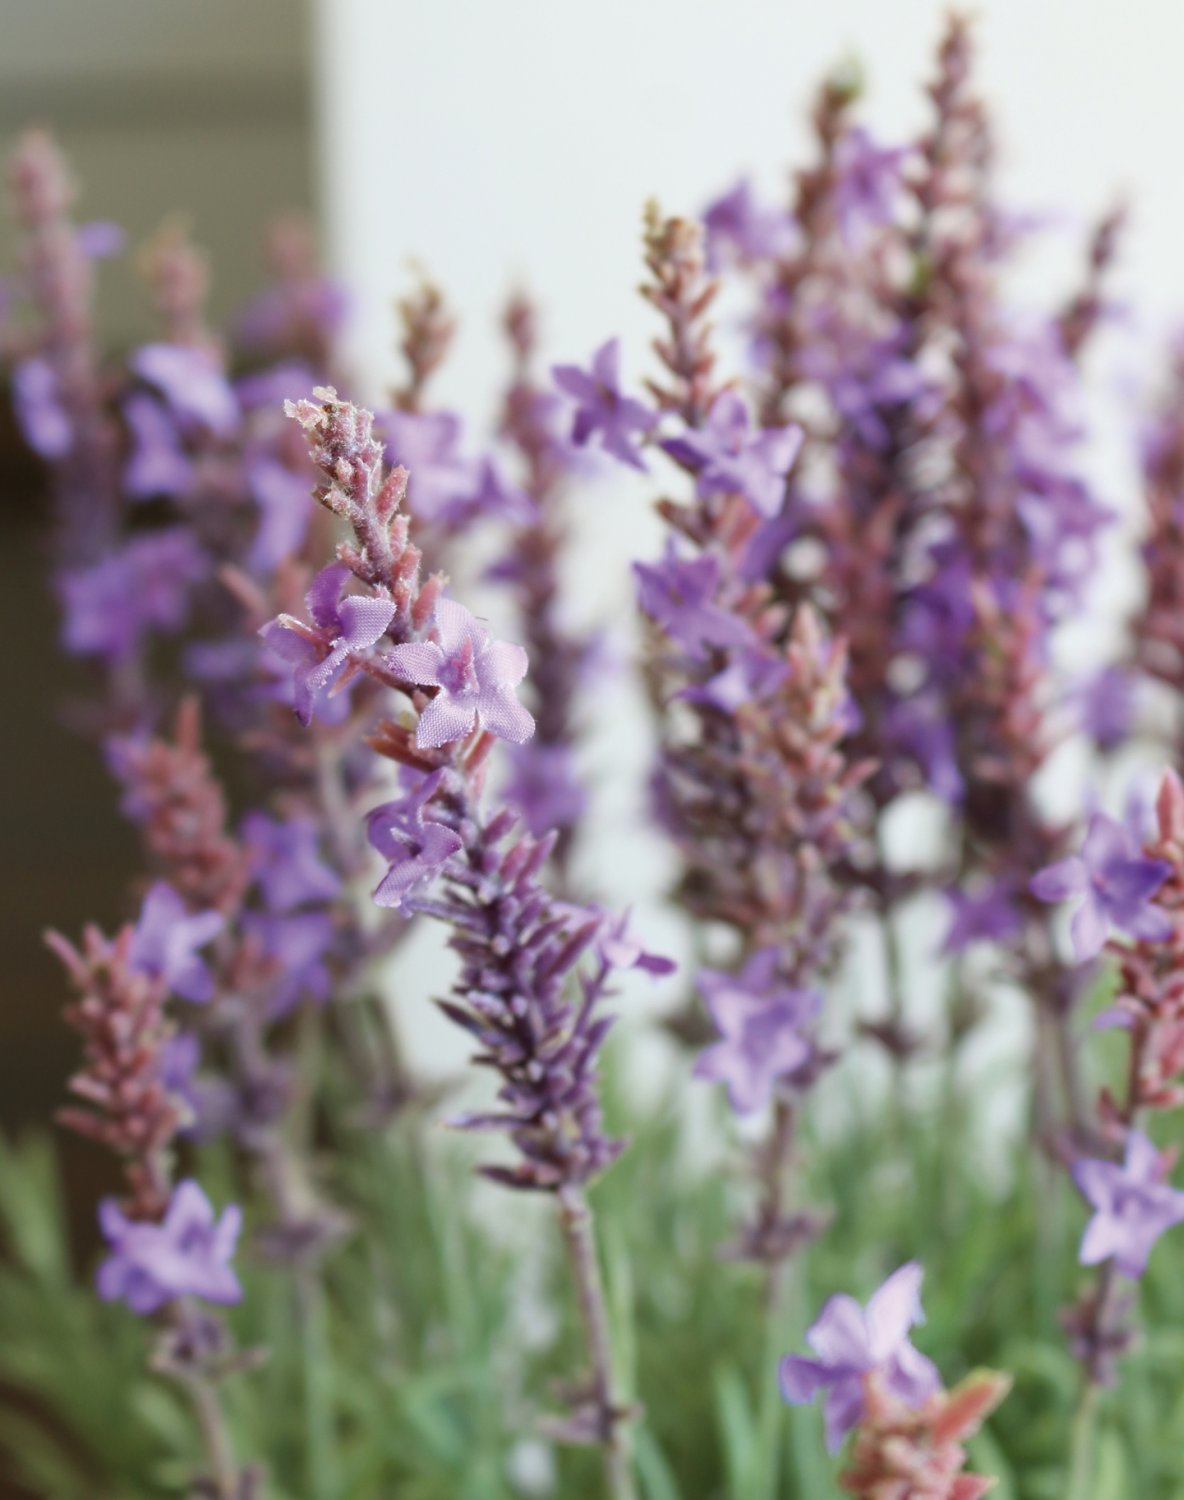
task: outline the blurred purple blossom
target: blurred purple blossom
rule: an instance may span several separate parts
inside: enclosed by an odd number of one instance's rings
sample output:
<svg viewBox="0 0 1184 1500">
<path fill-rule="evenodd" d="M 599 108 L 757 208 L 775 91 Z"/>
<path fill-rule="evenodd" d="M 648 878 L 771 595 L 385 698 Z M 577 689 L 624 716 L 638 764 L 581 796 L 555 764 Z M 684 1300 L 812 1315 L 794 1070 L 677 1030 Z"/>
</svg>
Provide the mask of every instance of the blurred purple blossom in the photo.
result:
<svg viewBox="0 0 1184 1500">
<path fill-rule="evenodd" d="M 743 178 L 729 191 L 709 205 L 703 214 L 709 270 L 717 271 L 732 260 L 744 266 L 774 260 L 792 245 L 794 237 L 793 221 L 785 211 L 760 205 L 749 181 Z"/>
<path fill-rule="evenodd" d="M 253 857 L 254 874 L 269 910 L 280 914 L 300 906 L 332 900 L 340 889 L 340 877 L 322 861 L 319 850 L 320 828 L 314 819 L 306 816 L 277 821 L 260 812 L 252 812 L 243 820 L 243 837 Z"/>
<path fill-rule="evenodd" d="M 1134 1280 L 1142 1276 L 1155 1241 L 1169 1228 L 1184 1221 L 1184 1193 L 1167 1186 L 1165 1161 L 1150 1139 L 1135 1129 L 1128 1136 L 1123 1165 L 1100 1159 L 1079 1159 L 1073 1166 L 1074 1181 L 1095 1212 L 1083 1235 L 1079 1256 L 1082 1265 L 1093 1265 L 1113 1258 L 1118 1271 Z"/>
<path fill-rule="evenodd" d="M 43 458 L 49 460 L 60 459 L 68 453 L 73 441 L 73 429 L 69 413 L 61 397 L 57 376 L 51 363 L 45 358 L 32 356 L 13 367 L 11 378 L 15 415 L 28 445 Z"/>
<path fill-rule="evenodd" d="M 152 1314 L 175 1298 L 191 1296 L 223 1305 L 241 1301 L 242 1291 L 231 1265 L 241 1225 L 241 1210 L 230 1204 L 216 1220 L 212 1207 L 198 1183 L 187 1179 L 177 1186 L 161 1224 L 128 1220 L 113 1200 L 107 1199 L 100 1204 L 100 1224 L 112 1252 L 99 1268 L 96 1285 L 103 1300 L 124 1302 L 139 1315 Z"/>
<path fill-rule="evenodd" d="M 229 437 L 239 424 L 240 412 L 235 393 L 208 351 L 188 346 L 158 343 L 142 346 L 129 363 L 133 372 L 160 392 L 179 421 L 205 430 L 217 437 Z"/>
<path fill-rule="evenodd" d="M 981 941 L 1001 942 L 1015 935 L 1022 927 L 1022 918 L 1015 904 L 1015 890 L 1008 879 L 995 879 L 986 884 L 977 884 L 968 888 L 949 888 L 944 893 L 952 917 L 941 950 L 943 954 L 961 953 L 973 943 Z"/>
<path fill-rule="evenodd" d="M 593 356 L 589 372 L 573 365 L 553 366 L 553 376 L 560 389 L 578 403 L 573 422 L 572 439 L 577 446 L 583 447 L 594 433 L 599 433 L 601 446 L 614 457 L 638 469 L 646 468 L 640 453 L 638 438 L 649 434 L 657 424 L 658 415 L 641 402 L 621 394 L 619 370 L 620 354 L 619 341 L 613 338 L 600 347 Z"/>
<path fill-rule="evenodd" d="M 785 495 L 785 478 L 800 450 L 803 434 L 797 426 L 754 430 L 745 400 L 734 390 L 725 390 L 714 399 L 704 428 L 686 430 L 680 437 L 663 441 L 662 448 L 696 476 L 699 495 L 742 494 L 763 517 L 772 518 L 780 512 Z"/>
<path fill-rule="evenodd" d="M 137 536 L 96 563 L 64 571 L 58 581 L 64 614 L 63 641 L 68 651 L 82 656 L 99 655 L 111 661 L 125 660 L 136 652 L 146 631 L 154 628 L 168 634 L 180 628 L 189 613 L 189 589 L 208 574 L 209 562 L 191 532 L 178 526 Z"/>
<path fill-rule="evenodd" d="M 776 1080 L 791 1077 L 809 1063 L 814 1051 L 813 1042 L 802 1032 L 819 1016 L 822 998 L 816 991 L 793 988 L 782 981 L 778 973 L 779 949 L 766 947 L 753 955 L 738 975 L 707 970 L 700 972 L 698 983 L 713 1021 L 722 1039 L 702 1053 L 694 1066 L 695 1077 L 726 1084 L 731 1105 L 737 1113 L 753 1113 L 768 1107 Z"/>
<path fill-rule="evenodd" d="M 891 222 L 901 187 L 902 166 L 910 153 L 908 148 L 881 148 L 865 128 L 857 126 L 846 131 L 835 152 L 837 178 L 835 186 L 835 208 L 842 237 L 849 249 L 857 247 L 868 230 Z"/>
<path fill-rule="evenodd" d="M 124 487 L 130 498 L 137 500 L 161 496 L 183 495 L 191 486 L 193 467 L 180 442 L 174 421 L 160 402 L 142 390 L 133 392 L 124 403 L 123 409 L 132 446 L 123 474 Z"/>
<path fill-rule="evenodd" d="M 1166 861 L 1144 857 L 1131 831 L 1102 812 L 1092 816 L 1081 853 L 1040 870 L 1030 881 L 1030 890 L 1040 901 L 1057 902 L 1079 895 L 1084 897 L 1072 921 L 1072 940 L 1077 961 L 1086 962 L 1102 950 L 1113 926 L 1145 942 L 1165 941 L 1173 929 L 1168 914 L 1149 903 L 1172 870 Z"/>
<path fill-rule="evenodd" d="M 695 660 L 705 659 L 707 646 L 745 646 L 753 643 L 752 631 L 739 617 L 714 602 L 721 575 L 720 562 L 714 555 L 706 554 L 685 560 L 679 558 L 673 540 L 669 540 L 662 562 L 655 564 L 634 563 L 634 571 L 637 578 L 639 607 Z"/>
<path fill-rule="evenodd" d="M 224 918 L 218 911 L 208 911 L 190 914 L 181 896 L 166 883 L 158 882 L 148 889 L 134 933 L 129 962 L 133 969 L 160 977 L 172 993 L 192 1002 L 205 1003 L 213 995 L 213 975 L 196 951 L 209 943 L 224 927 Z"/>
<path fill-rule="evenodd" d="M 908 1407 L 918 1408 L 942 1386 L 936 1366 L 913 1347 L 908 1336 L 912 1326 L 925 1322 L 919 1295 L 923 1272 L 919 1264 L 911 1261 L 892 1274 L 871 1298 L 865 1308 L 844 1293 L 829 1298 L 805 1338 L 817 1359 L 789 1356 L 780 1361 L 779 1376 L 783 1399 L 794 1405 L 810 1403 L 820 1391 L 826 1390 L 824 1412 L 828 1449 L 837 1452 L 846 1433 L 861 1423 L 865 1414 L 865 1376 L 875 1373 L 885 1389 Z"/>
<path fill-rule="evenodd" d="M 510 775 L 504 788 L 504 798 L 517 809 L 530 832 L 539 838 L 552 829 L 574 826 L 583 816 L 587 806 L 587 794 L 576 774 L 572 746 L 562 743 L 547 744 L 536 738 L 513 747 L 510 753 Z"/>
</svg>

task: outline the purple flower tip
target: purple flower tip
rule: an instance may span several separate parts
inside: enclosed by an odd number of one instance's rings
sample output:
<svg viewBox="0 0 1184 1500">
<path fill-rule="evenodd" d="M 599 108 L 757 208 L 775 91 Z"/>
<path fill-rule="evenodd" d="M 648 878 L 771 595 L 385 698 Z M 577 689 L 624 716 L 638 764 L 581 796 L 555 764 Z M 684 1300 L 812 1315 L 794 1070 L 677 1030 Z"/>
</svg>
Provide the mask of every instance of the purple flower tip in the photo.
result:
<svg viewBox="0 0 1184 1500">
<path fill-rule="evenodd" d="M 147 892 L 132 941 L 130 963 L 137 970 L 160 977 L 175 995 L 195 1003 L 208 1002 L 213 992 L 213 976 L 196 951 L 208 943 L 223 929 L 224 918 L 214 910 L 190 915 L 180 894 L 164 883 L 156 883 Z"/>
<path fill-rule="evenodd" d="M 149 1315 L 177 1297 L 190 1296 L 225 1305 L 241 1300 L 242 1291 L 231 1265 L 241 1226 L 241 1209 L 230 1204 L 218 1218 L 198 1183 L 188 1179 L 177 1186 L 163 1220 L 159 1224 L 128 1220 L 111 1198 L 101 1202 L 99 1211 L 101 1228 L 112 1252 L 99 1268 L 96 1285 L 102 1299 L 123 1301 L 137 1314 Z"/>
<path fill-rule="evenodd" d="M 1155 1241 L 1170 1227 L 1184 1221 L 1184 1193 L 1167 1186 L 1165 1161 L 1153 1143 L 1143 1133 L 1133 1130 L 1129 1133 L 1123 1164 L 1100 1159 L 1079 1158 L 1072 1169 L 1076 1185 L 1095 1212 L 1085 1230 L 1079 1252 L 1080 1264 L 1091 1265 L 1113 1259 L 1119 1272 L 1135 1280 L 1142 1276 Z"/>
</svg>

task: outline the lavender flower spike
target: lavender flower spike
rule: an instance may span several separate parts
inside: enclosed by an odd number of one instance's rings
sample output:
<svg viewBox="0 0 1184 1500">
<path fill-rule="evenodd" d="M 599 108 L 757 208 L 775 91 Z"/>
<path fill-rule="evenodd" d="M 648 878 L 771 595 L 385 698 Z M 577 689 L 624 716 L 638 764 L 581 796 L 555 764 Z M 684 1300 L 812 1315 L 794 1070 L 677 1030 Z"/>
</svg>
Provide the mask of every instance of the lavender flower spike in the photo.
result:
<svg viewBox="0 0 1184 1500">
<path fill-rule="evenodd" d="M 1166 861 L 1143 857 L 1132 833 L 1117 821 L 1099 813 L 1092 817 L 1080 856 L 1071 857 L 1039 871 L 1028 887 L 1039 900 L 1057 902 L 1077 894 L 1085 897 L 1072 922 L 1072 941 L 1078 962 L 1089 961 L 1101 951 L 1113 926 L 1149 943 L 1166 940 L 1172 933 L 1171 921 L 1166 913 L 1148 904 L 1172 870 Z"/>
<path fill-rule="evenodd" d="M 599 432 L 601 445 L 609 454 L 643 472 L 646 466 L 640 455 L 637 437 L 650 434 L 657 422 L 656 414 L 639 401 L 622 395 L 619 388 L 619 341 L 614 339 L 605 343 L 593 356 L 590 373 L 572 365 L 553 366 L 552 374 L 559 388 L 578 402 L 573 424 L 572 439 L 577 446 L 584 446 L 593 434 Z"/>
<path fill-rule="evenodd" d="M 190 1296 L 225 1305 L 241 1300 L 241 1288 L 230 1264 L 241 1227 L 241 1209 L 230 1204 L 218 1219 L 199 1184 L 187 1179 L 176 1187 L 162 1223 L 128 1220 L 112 1199 L 104 1200 L 100 1206 L 100 1224 L 113 1252 L 98 1270 L 97 1285 L 100 1296 L 108 1301 L 123 1300 L 133 1312 L 143 1315 L 152 1313 L 176 1298 Z"/>
<path fill-rule="evenodd" d="M 442 597 L 435 606 L 435 640 L 397 645 L 387 656 L 387 664 L 414 684 L 439 689 L 419 718 L 416 741 L 419 748 L 436 748 L 466 736 L 478 724 L 501 738 L 520 745 L 534 734 L 534 718 L 514 695 L 514 688 L 526 674 L 527 656 L 521 646 L 495 641 L 462 604 Z"/>
<path fill-rule="evenodd" d="M 780 1361 L 779 1378 L 783 1398 L 792 1405 L 807 1404 L 822 1390 L 827 1390 L 824 1411 L 828 1449 L 837 1452 L 846 1433 L 861 1423 L 866 1415 L 866 1376 L 876 1374 L 883 1389 L 911 1408 L 918 1408 L 942 1387 L 937 1368 L 908 1341 L 909 1328 L 924 1321 L 919 1295 L 923 1270 L 917 1262 L 909 1262 L 893 1273 L 873 1295 L 865 1309 L 847 1295 L 832 1296 L 805 1337 L 818 1359 L 789 1356 Z"/>
<path fill-rule="evenodd" d="M 1082 1265 L 1093 1265 L 1112 1258 L 1121 1274 L 1137 1280 L 1144 1273 L 1153 1244 L 1169 1227 L 1184 1221 L 1184 1193 L 1165 1184 L 1165 1161 L 1150 1139 L 1135 1129 L 1129 1135 L 1123 1165 L 1100 1159 L 1081 1159 L 1074 1164 L 1073 1175 L 1077 1186 L 1095 1211 L 1084 1233 L 1078 1256 Z"/>
<path fill-rule="evenodd" d="M 777 981 L 778 950 L 770 947 L 752 956 L 739 976 L 703 970 L 698 983 L 722 1039 L 700 1055 L 694 1069 L 695 1077 L 725 1083 L 732 1108 L 739 1114 L 756 1113 L 769 1105 L 776 1079 L 792 1075 L 807 1064 L 813 1052 L 812 1042 L 801 1034 L 802 1028 L 816 1018 L 822 1006 L 817 992 L 791 988 Z"/>
</svg>

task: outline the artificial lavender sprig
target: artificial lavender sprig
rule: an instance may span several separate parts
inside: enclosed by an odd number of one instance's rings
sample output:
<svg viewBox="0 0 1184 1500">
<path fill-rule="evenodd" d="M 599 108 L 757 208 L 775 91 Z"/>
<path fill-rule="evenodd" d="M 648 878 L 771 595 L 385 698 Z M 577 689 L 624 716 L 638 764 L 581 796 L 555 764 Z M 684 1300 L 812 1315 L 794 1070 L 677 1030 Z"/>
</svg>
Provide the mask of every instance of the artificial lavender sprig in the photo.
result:
<svg viewBox="0 0 1184 1500">
<path fill-rule="evenodd" d="M 616 1388 L 585 1186 L 621 1149 L 603 1134 L 595 1086 L 595 1062 L 612 1020 L 601 1013 L 611 966 L 604 916 L 558 903 L 538 881 L 550 844 L 516 832 L 512 813 L 485 811 L 481 800 L 486 764 L 496 736 L 524 740 L 534 726 L 512 692 L 526 665 L 522 649 L 494 642 L 462 606 L 441 597 L 442 579 L 420 580 L 420 553 L 410 539 L 408 517 L 399 510 L 408 484 L 405 470 L 387 472 L 370 413 L 321 388 L 314 399 L 286 407 L 306 431 L 314 461 L 324 476 L 317 499 L 350 524 L 355 540 L 340 544 L 338 555 L 386 618 L 384 638 L 352 656 L 346 672 L 369 674 L 400 694 L 401 720 L 384 722 L 370 739 L 376 751 L 406 768 L 414 806 L 386 806 L 378 823 L 392 862 L 384 887 L 401 866 L 414 866 L 413 879 L 396 887 L 402 909 L 424 912 L 450 925 L 462 969 L 444 1009 L 479 1043 L 478 1060 L 500 1075 L 499 1110 L 461 1120 L 462 1127 L 505 1130 L 518 1150 L 518 1163 L 482 1169 L 509 1186 L 552 1192 L 558 1199 L 593 1370 L 588 1396 L 558 1431 L 570 1440 L 594 1442 L 603 1447 L 609 1491 L 620 1500 L 634 1493 L 627 1439 L 628 1411 Z M 602 954 L 593 970 L 576 976 L 581 958 L 597 951 Z M 333 651 L 328 632 L 321 632 L 319 650 Z"/>
</svg>

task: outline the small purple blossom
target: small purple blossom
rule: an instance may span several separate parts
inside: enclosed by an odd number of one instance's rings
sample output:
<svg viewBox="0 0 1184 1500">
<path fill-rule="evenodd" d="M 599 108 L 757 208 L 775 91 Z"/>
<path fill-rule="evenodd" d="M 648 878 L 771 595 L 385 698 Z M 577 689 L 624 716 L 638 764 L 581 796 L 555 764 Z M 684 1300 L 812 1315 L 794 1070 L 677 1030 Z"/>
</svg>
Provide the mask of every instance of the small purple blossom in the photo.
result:
<svg viewBox="0 0 1184 1500">
<path fill-rule="evenodd" d="M 714 399 L 704 428 L 687 430 L 682 436 L 661 443 L 665 451 L 696 475 L 700 495 L 737 493 L 743 495 L 764 518 L 772 518 L 780 512 L 785 494 L 785 479 L 803 443 L 801 429 L 795 426 L 754 430 L 744 399 L 734 390 L 724 390 Z"/>
<path fill-rule="evenodd" d="M 259 811 L 245 817 L 242 828 L 243 836 L 254 857 L 254 874 L 269 910 L 276 913 L 288 912 L 300 906 L 332 900 L 340 888 L 340 878 L 320 859 L 318 826 L 311 817 L 296 817 L 282 822 L 274 820 Z"/>
<path fill-rule="evenodd" d="M 396 611 L 393 601 L 377 595 L 342 595 L 351 572 L 344 564 L 334 563 L 318 572 L 305 599 L 316 627 L 337 637 L 327 654 L 294 618 L 282 614 L 262 627 L 259 633 L 269 648 L 294 666 L 294 705 L 300 721 L 307 726 L 317 708 L 346 669 L 352 656 L 373 647 L 385 633 Z"/>
<path fill-rule="evenodd" d="M 738 975 L 706 970 L 700 973 L 699 986 L 712 1019 L 722 1039 L 700 1055 L 693 1070 L 696 1077 L 726 1084 L 732 1109 L 744 1115 L 767 1108 L 777 1079 L 790 1078 L 809 1062 L 814 1052 L 813 1043 L 802 1031 L 816 1019 L 822 1004 L 817 992 L 789 987 L 780 980 L 777 969 L 779 954 L 776 948 L 764 948 L 752 956 Z"/>
<path fill-rule="evenodd" d="M 731 190 L 709 205 L 703 214 L 709 270 L 716 271 L 729 262 L 750 265 L 775 258 L 791 246 L 794 235 L 793 221 L 786 212 L 760 205 L 749 181 L 743 178 Z"/>
<path fill-rule="evenodd" d="M 1165 1161 L 1155 1146 L 1143 1133 L 1133 1129 L 1128 1136 L 1123 1165 L 1100 1159 L 1080 1159 L 1074 1164 L 1073 1174 L 1077 1187 L 1095 1211 L 1084 1233 L 1078 1255 L 1082 1265 L 1093 1265 L 1112 1258 L 1121 1274 L 1137 1280 L 1144 1273 L 1153 1244 L 1170 1227 L 1184 1221 L 1184 1193 L 1167 1186 Z"/>
<path fill-rule="evenodd" d="M 513 690 L 527 672 L 527 655 L 521 646 L 493 640 L 466 608 L 455 601 L 443 597 L 436 603 L 434 640 L 397 645 L 387 656 L 389 666 L 415 684 L 439 689 L 420 715 L 415 742 L 422 748 L 436 748 L 469 734 L 478 724 L 500 738 L 521 744 L 534 733 L 534 718 L 517 699 Z"/>
<path fill-rule="evenodd" d="M 21 362 L 13 369 L 11 379 L 15 414 L 27 443 L 41 457 L 48 460 L 60 459 L 69 452 L 73 439 L 73 429 L 69 414 L 62 400 L 56 373 L 48 360 L 35 355 Z"/>
<path fill-rule="evenodd" d="M 639 970 L 655 977 L 664 977 L 676 971 L 677 965 L 673 960 L 645 949 L 630 931 L 630 912 L 626 911 L 618 916 L 608 916 L 595 941 L 597 951 L 607 968 L 620 971 Z"/>
<path fill-rule="evenodd" d="M 131 442 L 131 450 L 124 472 L 124 488 L 130 497 L 136 500 L 184 494 L 192 483 L 193 467 L 179 440 L 174 421 L 159 401 L 141 390 L 130 394 L 123 407 Z"/>
<path fill-rule="evenodd" d="M 435 878 L 447 862 L 462 846 L 463 841 L 453 830 L 440 823 L 425 819 L 424 812 L 443 780 L 443 771 L 437 771 L 426 777 L 404 797 L 381 805 L 370 812 L 367 819 L 369 842 L 391 865 L 373 893 L 377 905 L 401 909 L 409 896 Z"/>
<path fill-rule="evenodd" d="M 592 357 L 590 372 L 573 365 L 553 366 L 552 374 L 559 388 L 578 402 L 573 422 L 572 439 L 577 446 L 583 447 L 594 433 L 599 433 L 601 446 L 614 457 L 640 470 L 646 470 L 637 439 L 650 433 L 657 424 L 657 415 L 641 402 L 621 394 L 619 383 L 619 341 L 614 339 L 605 343 Z"/>
<path fill-rule="evenodd" d="M 238 426 L 240 414 L 234 391 L 208 351 L 188 346 L 159 343 L 142 346 L 130 362 L 133 372 L 160 392 L 177 418 L 219 437 L 228 437 Z"/>
<path fill-rule="evenodd" d="M 195 1003 L 208 1002 L 213 992 L 213 977 L 197 950 L 209 943 L 224 927 L 224 917 L 214 910 L 190 915 L 181 896 L 166 883 L 157 882 L 146 894 L 131 946 L 130 961 L 131 968 L 160 977 L 175 995 Z"/>
<path fill-rule="evenodd" d="M 943 954 L 961 953 L 973 943 L 981 941 L 1001 942 L 1015 935 L 1022 925 L 1022 919 L 1015 905 L 1015 891 L 1008 880 L 997 880 L 968 889 L 949 888 L 944 893 L 951 912 L 951 921 L 941 949 Z"/>
<path fill-rule="evenodd" d="M 1111 751 L 1123 744 L 1129 736 L 1135 719 L 1137 682 L 1132 674 L 1121 666 L 1109 665 L 1090 677 L 1078 690 L 1077 703 L 1082 729 L 1102 751 Z"/>
<path fill-rule="evenodd" d="M 269 1020 L 283 1017 L 303 1001 L 325 1002 L 331 994 L 331 976 L 326 961 L 337 933 L 331 914 L 320 910 L 300 910 L 284 914 L 268 913 L 249 913 L 243 916 L 243 929 L 253 937 L 264 955 L 275 968 L 275 977 L 270 986 L 266 1007 Z"/>
<path fill-rule="evenodd" d="M 908 148 L 880 148 L 864 128 L 854 127 L 845 134 L 836 151 L 837 182 L 835 192 L 835 209 L 843 239 L 849 248 L 857 247 L 868 230 L 889 223 L 892 219 L 900 187 L 902 164 L 909 154 Z"/>
<path fill-rule="evenodd" d="M 285 560 L 298 552 L 307 532 L 313 509 L 309 474 L 297 472 L 269 457 L 252 459 L 247 468 L 247 481 L 259 514 L 259 524 L 247 557 L 247 567 L 253 571 L 270 574 Z"/>
<path fill-rule="evenodd" d="M 1168 914 L 1148 903 L 1172 871 L 1168 862 L 1144 857 L 1132 833 L 1120 823 L 1100 812 L 1092 816 L 1080 856 L 1074 856 L 1041 870 L 1032 878 L 1029 888 L 1038 899 L 1054 903 L 1078 895 L 1084 897 L 1072 921 L 1072 942 L 1078 962 L 1086 962 L 1101 952 L 1113 926 L 1142 941 L 1165 941 L 1173 931 Z"/>
<path fill-rule="evenodd" d="M 828 1449 L 837 1452 L 846 1433 L 858 1426 L 865 1416 L 865 1378 L 874 1372 L 890 1394 L 911 1408 L 919 1407 L 942 1386 L 937 1368 L 913 1347 L 908 1336 L 910 1327 L 925 1322 L 919 1295 L 923 1271 L 918 1263 L 909 1262 L 890 1275 L 864 1308 L 845 1293 L 829 1298 L 805 1338 L 817 1359 L 787 1355 L 778 1367 L 782 1396 L 790 1405 L 809 1404 L 821 1390 L 827 1391 L 824 1412 Z"/>
<path fill-rule="evenodd" d="M 752 644 L 752 635 L 747 625 L 735 615 L 714 602 L 720 579 L 720 562 L 714 555 L 706 554 L 686 560 L 678 557 L 673 541 L 668 541 L 665 556 L 659 564 L 634 563 L 634 571 L 638 580 L 639 607 L 695 660 L 705 660 L 707 647 L 746 646 Z"/>
<path fill-rule="evenodd" d="M 243 1293 L 231 1265 L 241 1226 L 241 1209 L 230 1204 L 217 1219 L 211 1205 L 197 1182 L 186 1180 L 177 1185 L 162 1223 L 129 1221 L 111 1198 L 100 1203 L 100 1224 L 113 1253 L 99 1268 L 96 1287 L 104 1301 L 124 1301 L 136 1314 L 149 1315 L 176 1298 L 190 1296 L 221 1304 L 238 1303 Z"/>
<path fill-rule="evenodd" d="M 554 829 L 574 827 L 584 814 L 587 804 L 587 795 L 576 774 L 572 747 L 562 743 L 547 744 L 535 738 L 513 748 L 510 757 L 510 775 L 504 790 L 505 799 L 516 808 L 531 833 L 539 837 Z"/>
<path fill-rule="evenodd" d="M 59 585 L 64 615 L 63 640 L 68 651 L 82 656 L 99 655 L 116 662 L 133 655 L 146 631 L 153 628 L 168 633 L 178 630 L 188 616 L 190 587 L 206 577 L 209 562 L 191 533 L 179 526 L 133 537 L 121 550 L 111 552 L 92 565 L 72 569 L 60 576 Z"/>
</svg>

